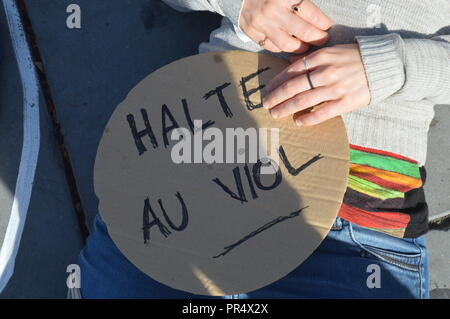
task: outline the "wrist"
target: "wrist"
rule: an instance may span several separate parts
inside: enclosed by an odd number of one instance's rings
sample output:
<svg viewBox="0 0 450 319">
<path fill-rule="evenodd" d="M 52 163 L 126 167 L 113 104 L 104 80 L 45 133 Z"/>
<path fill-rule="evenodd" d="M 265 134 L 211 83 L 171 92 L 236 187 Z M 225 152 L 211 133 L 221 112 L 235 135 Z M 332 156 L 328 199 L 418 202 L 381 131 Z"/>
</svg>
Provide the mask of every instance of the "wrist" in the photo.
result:
<svg viewBox="0 0 450 319">
<path fill-rule="evenodd" d="M 226 17 L 232 22 L 234 26 L 240 29 L 240 25 L 239 22 L 244 2 L 244 0 L 218 0 L 218 3 L 225 17 Z"/>
</svg>

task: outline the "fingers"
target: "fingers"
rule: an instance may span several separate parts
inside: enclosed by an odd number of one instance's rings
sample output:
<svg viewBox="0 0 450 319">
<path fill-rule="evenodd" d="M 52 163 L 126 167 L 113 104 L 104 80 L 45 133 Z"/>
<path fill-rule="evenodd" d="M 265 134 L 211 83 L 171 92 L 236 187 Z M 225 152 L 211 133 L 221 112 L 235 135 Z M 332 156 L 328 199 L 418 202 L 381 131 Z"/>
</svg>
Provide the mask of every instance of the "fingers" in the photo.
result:
<svg viewBox="0 0 450 319">
<path fill-rule="evenodd" d="M 307 54 L 300 54 L 296 55 L 293 55 L 288 57 L 288 59 L 290 62 L 292 64 L 307 56 Z"/>
<path fill-rule="evenodd" d="M 247 35 L 255 42 L 259 44 L 260 41 L 264 40 L 263 48 L 269 51 L 278 53 L 283 51 L 296 53 L 298 54 L 307 51 L 309 48 L 309 44 L 303 42 L 291 36 L 284 31 L 280 29 L 275 28 L 268 31 L 266 33 L 260 32 L 253 28 L 247 28 Z M 275 38 L 275 44 L 273 40 L 271 40 Z"/>
<path fill-rule="evenodd" d="M 280 53 L 283 51 L 275 45 L 270 39 L 266 39 L 265 43 L 263 47 L 263 48 L 269 51 L 276 53 Z"/>
<path fill-rule="evenodd" d="M 259 32 L 252 28 L 247 29 L 247 34 L 254 42 L 259 43 L 260 41 L 264 41 L 264 45 L 262 47 L 267 50 L 273 52 L 278 53 L 283 51 L 275 45 L 270 39 L 268 39 L 266 35 L 260 32 Z"/>
<path fill-rule="evenodd" d="M 283 71 L 276 75 L 273 79 L 268 82 L 266 86 L 266 90 L 270 92 L 277 88 L 284 83 L 295 77 L 299 76 L 306 73 L 307 71 L 304 60 L 299 58 L 298 60 L 287 67 Z M 306 57 L 306 65 L 309 71 L 315 70 L 318 66 L 317 60 Z"/>
<path fill-rule="evenodd" d="M 308 126 L 316 125 L 340 115 L 345 113 L 346 106 L 344 100 L 334 100 L 336 101 L 326 102 L 321 106 L 316 108 L 310 112 L 306 113 L 299 113 L 294 115 L 294 119 L 295 123 L 299 126 L 303 125 Z"/>
<path fill-rule="evenodd" d="M 276 119 L 283 118 L 294 113 L 294 119 L 298 125 L 315 125 L 335 117 L 363 107 L 370 103 L 371 95 L 368 85 L 364 66 L 361 60 L 359 48 L 356 44 L 350 45 L 337 45 L 329 48 L 319 49 L 306 57 L 307 65 L 304 59 L 297 60 L 280 73 L 268 83 L 267 88 L 268 93 L 263 100 L 264 107 L 270 110 L 271 115 Z"/>
<path fill-rule="evenodd" d="M 328 33 L 320 29 L 301 18 L 297 15 L 293 14 L 291 10 L 286 9 L 282 14 L 277 15 L 276 20 L 283 29 L 288 33 L 294 35 L 298 39 L 304 42 L 309 43 L 315 45 L 321 45 L 327 42 L 329 38 Z"/>
<path fill-rule="evenodd" d="M 263 104 L 265 109 L 271 109 L 276 106 L 285 101 L 300 93 L 301 93 L 310 89 L 309 83 L 305 75 L 303 75 L 294 77 L 288 81 L 276 88 L 263 98 Z"/>
<path fill-rule="evenodd" d="M 285 81 L 280 85 L 274 88 L 274 87 L 268 85 L 267 91 L 269 92 L 263 99 L 263 104 L 265 109 L 270 109 L 296 95 L 306 91 L 311 90 L 311 85 L 305 70 L 300 71 L 301 75 L 295 74 L 286 73 L 286 77 L 289 77 L 289 79 Z M 326 86 L 331 79 L 323 72 L 322 68 L 319 68 L 314 71 L 310 72 L 309 77 L 313 85 L 316 89 L 323 86 Z M 279 79 L 279 81 L 283 81 L 285 79 Z"/>
<path fill-rule="evenodd" d="M 309 44 L 317 45 L 321 45 L 328 41 L 329 36 L 326 31 L 331 25 L 331 20 L 318 8 L 308 0 L 303 1 L 300 6 L 300 11 L 296 12 L 292 9 L 292 5 L 296 3 L 298 4 L 300 0 L 246 0 L 241 11 L 240 22 L 240 28 L 256 43 L 266 39 L 263 47 L 268 50 L 274 52 L 281 52 L 300 53 L 304 52 L 309 48 Z"/>
<path fill-rule="evenodd" d="M 322 103 L 326 101 L 333 100 L 335 97 L 334 91 L 328 87 L 322 87 L 317 89 L 304 92 L 278 105 L 270 110 L 271 115 L 275 119 L 280 119 L 315 106 Z"/>
<path fill-rule="evenodd" d="M 333 23 L 331 19 L 327 16 L 315 5 L 309 0 L 305 0 L 301 5 L 300 10 L 297 14 L 303 19 L 312 25 L 322 30 L 327 30 L 331 27 Z M 291 6 L 297 4 L 300 0 L 291 0 Z"/>
<path fill-rule="evenodd" d="M 269 26 L 268 28 L 263 31 L 270 40 L 280 49 L 285 52 L 297 53 L 301 52 L 305 52 L 308 48 L 304 42 L 292 36 L 282 29 L 281 28 Z"/>
</svg>

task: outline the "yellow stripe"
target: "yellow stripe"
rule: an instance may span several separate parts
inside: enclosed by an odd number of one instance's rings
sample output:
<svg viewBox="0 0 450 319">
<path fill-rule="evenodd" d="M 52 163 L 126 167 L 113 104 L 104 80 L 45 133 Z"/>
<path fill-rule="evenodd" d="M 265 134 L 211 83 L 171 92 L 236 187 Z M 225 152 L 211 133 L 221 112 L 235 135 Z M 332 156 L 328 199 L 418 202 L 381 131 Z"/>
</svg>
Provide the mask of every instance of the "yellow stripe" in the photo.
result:
<svg viewBox="0 0 450 319">
<path fill-rule="evenodd" d="M 364 227 L 366 228 L 375 231 L 381 232 L 395 237 L 402 238 L 404 237 L 405 229 L 406 228 L 392 229 L 376 228 L 368 227 Z"/>
<path fill-rule="evenodd" d="M 367 195 L 373 197 L 384 200 L 388 199 L 399 198 L 404 198 L 404 193 L 397 191 L 388 189 L 380 186 L 376 184 L 354 176 L 349 175 L 349 180 L 348 187 L 354 190 Z"/>
</svg>

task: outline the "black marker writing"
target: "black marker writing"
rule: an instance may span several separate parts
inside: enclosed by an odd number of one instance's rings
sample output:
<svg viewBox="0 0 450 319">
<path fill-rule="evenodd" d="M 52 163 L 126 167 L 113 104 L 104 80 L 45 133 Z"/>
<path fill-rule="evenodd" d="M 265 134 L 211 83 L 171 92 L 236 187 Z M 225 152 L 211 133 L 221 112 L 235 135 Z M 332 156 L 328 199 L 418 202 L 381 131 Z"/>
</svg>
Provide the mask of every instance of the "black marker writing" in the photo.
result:
<svg viewBox="0 0 450 319">
<path fill-rule="evenodd" d="M 259 189 L 264 190 L 271 190 L 277 187 L 282 181 L 282 174 L 280 169 L 278 168 L 276 171 L 274 182 L 271 185 L 267 186 L 263 185 L 261 179 L 261 168 L 264 164 L 259 159 L 256 164 L 253 167 L 253 176 L 255 183 Z"/>
<path fill-rule="evenodd" d="M 223 90 L 232 84 L 230 83 L 224 83 L 224 84 L 220 86 L 213 90 L 212 90 L 205 94 L 203 98 L 206 100 L 210 98 L 211 96 L 216 95 L 217 95 L 218 99 L 222 109 L 226 117 L 233 117 L 233 114 L 227 103 L 223 94 Z"/>
<path fill-rule="evenodd" d="M 192 119 L 189 109 L 188 104 L 186 99 L 182 99 L 182 104 L 185 116 L 189 127 L 192 133 L 195 133 L 193 120 Z M 215 122 L 210 120 L 207 121 L 207 122 L 202 125 L 202 130 L 206 130 L 209 127 L 215 124 Z"/>
<path fill-rule="evenodd" d="M 157 216 L 151 207 L 149 198 L 147 197 L 144 202 L 143 219 L 143 227 L 142 227 L 144 243 L 145 245 L 150 239 L 150 230 L 153 226 L 157 226 L 159 230 L 164 237 L 168 237 L 171 233 L 171 232 L 162 222 Z M 183 231 L 187 227 L 189 219 L 188 212 L 186 205 L 180 193 L 178 191 L 175 195 L 179 201 L 181 205 L 182 210 L 181 214 L 182 216 L 182 220 L 179 226 L 175 225 L 171 219 L 170 219 L 165 210 L 161 199 L 157 200 L 165 220 L 171 229 L 178 231 Z M 150 222 L 150 217 L 153 219 Z"/>
<path fill-rule="evenodd" d="M 276 218 L 243 237 L 243 238 L 232 244 L 225 247 L 223 252 L 215 256 L 212 257 L 214 258 L 218 258 L 227 254 L 232 250 L 240 245 L 264 231 L 276 225 L 277 224 L 282 222 L 296 217 L 300 215 L 300 213 L 305 209 L 309 207 L 307 206 L 304 207 L 286 216 L 280 216 Z"/>
<path fill-rule="evenodd" d="M 268 164 L 263 164 L 261 160 L 258 160 L 253 166 L 251 173 L 247 164 L 245 164 L 244 171 L 246 176 L 249 189 L 254 200 L 258 198 L 257 189 L 264 191 L 269 191 L 278 187 L 281 183 L 283 177 L 279 166 L 270 159 L 271 166 L 275 166 L 276 170 L 274 176 L 274 181 L 268 185 L 263 185 L 261 178 L 261 167 Z M 220 186 L 222 190 L 232 198 L 238 200 L 242 203 L 246 203 L 247 199 L 243 185 L 244 185 L 241 176 L 241 172 L 239 167 L 234 167 L 233 172 L 234 180 L 237 192 L 233 192 L 230 187 L 227 186 L 218 178 L 213 179 L 213 182 Z M 319 154 L 315 156 L 298 168 L 293 168 L 288 159 L 282 146 L 280 146 L 278 151 L 282 160 L 288 171 L 291 175 L 296 176 L 302 171 L 306 169 L 324 157 Z"/>
<path fill-rule="evenodd" d="M 157 148 L 158 144 L 149 121 L 147 113 L 145 109 L 141 109 L 141 114 L 145 125 L 145 129 L 141 131 L 137 131 L 136 123 L 133 114 L 127 114 L 127 120 L 129 124 L 135 144 L 138 150 L 139 155 L 143 155 L 142 154 L 147 151 L 147 150 L 143 143 L 142 138 L 147 135 L 150 139 L 153 148 Z"/>
<path fill-rule="evenodd" d="M 162 131 L 164 143 L 164 145 L 166 149 L 169 144 L 168 137 L 168 133 L 174 129 L 179 127 L 178 123 L 177 122 L 168 107 L 164 104 L 162 107 L 161 113 L 162 119 Z M 172 126 L 167 126 L 166 121 L 167 117 L 172 123 Z"/>
<path fill-rule="evenodd" d="M 218 185 L 229 195 L 234 199 L 238 200 L 242 203 L 247 202 L 247 201 L 244 190 L 243 189 L 242 181 L 239 167 L 235 167 L 233 170 L 233 173 L 237 190 L 239 194 L 239 196 L 235 193 L 223 183 L 221 182 L 219 178 L 217 178 L 213 179 L 213 183 L 214 182 Z"/>
<path fill-rule="evenodd" d="M 297 168 L 293 167 L 288 159 L 282 146 L 280 146 L 278 152 L 283 163 L 290 174 L 294 176 L 297 176 L 300 172 L 304 170 L 316 162 L 324 158 L 321 154 L 319 154 L 314 157 L 310 160 L 304 164 Z"/>
<path fill-rule="evenodd" d="M 251 95 L 252 95 L 261 90 L 265 87 L 265 84 L 261 84 L 260 86 L 256 88 L 250 89 L 247 88 L 246 83 L 255 77 L 266 71 L 270 70 L 270 66 L 265 68 L 259 69 L 258 71 L 247 76 L 241 78 L 240 85 L 241 85 L 244 98 L 247 108 L 250 111 L 262 107 L 262 103 L 255 105 L 250 99 Z"/>
</svg>

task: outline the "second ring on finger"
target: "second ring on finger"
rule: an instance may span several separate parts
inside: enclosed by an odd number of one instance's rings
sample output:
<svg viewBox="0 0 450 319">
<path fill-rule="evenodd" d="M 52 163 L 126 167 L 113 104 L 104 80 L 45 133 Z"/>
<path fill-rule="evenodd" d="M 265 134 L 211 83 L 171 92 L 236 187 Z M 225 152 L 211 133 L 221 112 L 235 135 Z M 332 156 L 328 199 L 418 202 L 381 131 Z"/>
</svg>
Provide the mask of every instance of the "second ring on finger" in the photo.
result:
<svg viewBox="0 0 450 319">
<path fill-rule="evenodd" d="M 318 69 L 292 78 L 286 81 L 282 84 L 273 90 L 264 98 L 263 103 L 265 108 L 270 109 L 287 100 L 293 97 L 298 94 L 312 89 L 310 82 L 311 81 L 315 89 L 329 84 L 323 81 L 321 75 L 322 73 L 320 69 Z"/>
<path fill-rule="evenodd" d="M 276 45 L 274 45 L 272 41 L 263 33 L 256 30 L 252 28 L 251 27 L 248 31 L 249 36 L 253 39 L 254 42 L 260 46 L 260 47 L 269 51 L 277 53 L 282 52 Z"/>
</svg>

